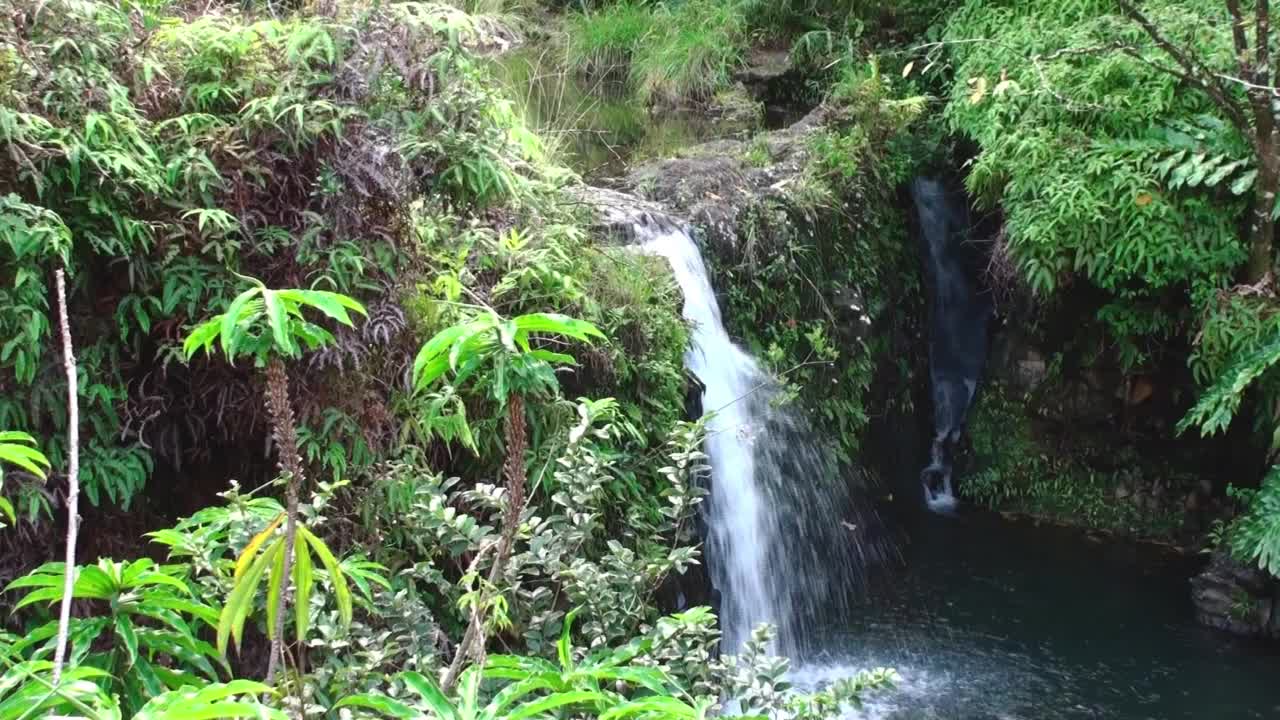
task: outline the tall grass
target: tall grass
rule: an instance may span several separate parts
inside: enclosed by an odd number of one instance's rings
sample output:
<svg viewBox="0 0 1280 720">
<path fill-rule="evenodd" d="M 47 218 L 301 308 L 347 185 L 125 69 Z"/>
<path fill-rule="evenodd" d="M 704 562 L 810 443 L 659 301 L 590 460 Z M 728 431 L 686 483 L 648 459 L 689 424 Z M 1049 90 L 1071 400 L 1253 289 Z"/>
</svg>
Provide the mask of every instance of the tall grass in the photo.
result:
<svg viewBox="0 0 1280 720">
<path fill-rule="evenodd" d="M 634 55 L 655 33 L 655 13 L 650 7 L 636 0 L 624 0 L 593 12 L 571 14 L 567 22 L 566 61 L 568 67 L 596 76 L 615 74 L 625 74 Z"/>
<path fill-rule="evenodd" d="M 631 70 L 632 81 L 645 102 L 673 104 L 684 100 L 705 101 L 730 82 L 734 70 L 740 66 L 750 41 L 743 2 L 726 2 L 722 0 L 690 0 L 676 6 L 660 5 L 655 12 L 655 27 L 661 29 L 634 54 Z"/>
<path fill-rule="evenodd" d="M 588 73 L 626 76 L 645 102 L 670 104 L 706 100 L 730 82 L 734 71 L 740 66 L 753 40 L 770 44 L 791 42 L 794 59 L 800 67 L 809 69 L 829 67 L 833 59 L 854 54 L 855 48 L 869 36 L 917 34 L 959 0 L 670 0 L 646 3 L 641 0 L 623 0 L 571 15 L 567 29 L 567 67 Z"/>
<path fill-rule="evenodd" d="M 644 102 L 670 104 L 708 99 L 729 81 L 734 70 L 741 62 L 750 40 L 746 11 L 748 6 L 761 0 L 688 0 L 678 3 L 645 4 L 636 0 L 625 0 L 596 11 L 571 15 L 567 26 L 566 59 L 568 67 L 593 75 L 613 74 L 628 78 Z"/>
</svg>

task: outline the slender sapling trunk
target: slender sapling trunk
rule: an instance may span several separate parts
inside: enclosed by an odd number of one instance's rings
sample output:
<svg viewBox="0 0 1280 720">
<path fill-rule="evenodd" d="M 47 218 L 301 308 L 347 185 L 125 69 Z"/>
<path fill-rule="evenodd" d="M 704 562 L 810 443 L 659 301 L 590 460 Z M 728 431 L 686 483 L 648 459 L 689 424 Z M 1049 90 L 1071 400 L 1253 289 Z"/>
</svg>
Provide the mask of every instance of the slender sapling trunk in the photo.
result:
<svg viewBox="0 0 1280 720">
<path fill-rule="evenodd" d="M 68 396 L 68 444 L 69 466 L 68 470 L 67 527 L 65 551 L 64 583 L 59 616 L 58 632 L 54 660 L 52 681 L 55 686 L 59 683 L 67 651 L 71 605 L 75 581 L 76 563 L 76 548 L 79 522 L 78 511 L 79 481 L 79 427 L 77 371 L 69 325 L 64 269 L 57 269 L 56 274 L 56 290 Z"/>
<path fill-rule="evenodd" d="M 504 464 L 504 474 L 507 480 L 508 504 L 493 563 L 487 581 L 487 588 L 494 588 L 502 576 L 513 546 L 525 505 L 526 472 L 524 459 L 527 443 L 524 415 L 524 398 L 516 393 L 510 393 L 507 400 L 507 414 L 505 426 L 506 444 L 506 456 Z M 482 613 L 488 599 L 484 596 L 486 587 L 480 589 L 481 595 L 473 605 L 467 628 L 442 682 L 445 693 L 453 691 L 467 656 L 481 656 L 485 645 Z"/>
<path fill-rule="evenodd" d="M 284 651 L 283 630 L 286 623 L 285 614 L 294 559 L 294 549 L 297 531 L 299 493 L 304 477 L 299 453 L 295 421 L 288 390 L 288 378 L 285 366 L 281 359 L 273 356 L 266 367 L 266 406 L 272 422 L 280 470 L 287 475 L 286 498 L 286 520 L 281 571 L 281 590 L 277 598 L 274 613 L 276 620 L 272 634 L 270 656 L 266 681 L 269 686 L 274 683 L 276 674 L 283 663 Z"/>
</svg>

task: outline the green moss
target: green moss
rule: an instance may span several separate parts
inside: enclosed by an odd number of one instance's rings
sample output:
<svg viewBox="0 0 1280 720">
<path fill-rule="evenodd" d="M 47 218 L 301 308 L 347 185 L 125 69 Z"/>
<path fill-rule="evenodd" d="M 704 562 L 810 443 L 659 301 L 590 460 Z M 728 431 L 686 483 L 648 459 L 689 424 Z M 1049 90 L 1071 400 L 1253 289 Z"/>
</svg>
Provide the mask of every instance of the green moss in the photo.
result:
<svg viewBox="0 0 1280 720">
<path fill-rule="evenodd" d="M 981 390 L 969 422 L 968 436 L 972 444 L 973 461 L 960 478 L 960 493 L 966 498 L 992 510 L 1033 516 L 1056 523 L 1156 537 L 1170 536 L 1180 527 L 1181 511 L 1180 497 L 1173 493 L 1161 502 L 1145 494 L 1151 486 L 1143 477 L 1169 477 L 1169 469 L 1145 466 L 1135 454 L 1123 448 L 1117 449 L 1114 438 L 1102 441 L 1084 432 L 1055 435 L 1050 428 L 1039 425 L 1028 410 L 1035 404 L 1000 383 L 990 383 Z M 1116 463 L 1118 452 L 1124 462 Z"/>
<path fill-rule="evenodd" d="M 790 396 L 804 405 L 834 444 L 840 461 L 852 464 L 858 457 L 861 439 L 870 421 L 868 410 L 874 378 L 886 367 L 899 382 L 888 382 L 882 403 L 909 402 L 888 388 L 906 389 L 910 368 L 898 364 L 895 349 L 914 334 L 909 325 L 920 316 L 919 274 L 904 222 L 906 215 L 896 207 L 894 186 L 879 180 L 892 156 L 871 141 L 869 118 L 859 122 L 839 122 L 809 139 L 806 165 L 781 195 L 772 195 L 747 208 L 739 222 L 739 244 L 732 253 L 721 252 L 711 259 L 732 334 L 743 341 L 789 384 Z M 763 163 L 768 154 L 766 140 L 758 139 L 747 151 Z M 873 115 L 873 107 L 859 109 Z"/>
</svg>

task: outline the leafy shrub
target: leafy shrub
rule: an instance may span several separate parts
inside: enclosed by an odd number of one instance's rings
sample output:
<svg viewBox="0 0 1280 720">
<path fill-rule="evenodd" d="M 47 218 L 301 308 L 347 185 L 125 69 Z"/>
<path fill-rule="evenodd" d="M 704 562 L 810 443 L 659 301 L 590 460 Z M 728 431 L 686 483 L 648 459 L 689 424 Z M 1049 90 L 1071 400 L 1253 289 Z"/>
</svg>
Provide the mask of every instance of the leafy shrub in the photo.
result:
<svg viewBox="0 0 1280 720">
<path fill-rule="evenodd" d="M 1280 470 L 1273 466 L 1257 491 L 1234 490 L 1233 496 L 1245 503 L 1245 512 L 1233 521 L 1226 532 L 1230 550 L 1240 560 L 1251 563 L 1275 576 L 1280 577 Z"/>
<path fill-rule="evenodd" d="M 513 720 L 559 709 L 599 718 L 656 717 L 699 720 L 719 714 L 722 697 L 741 702 L 746 717 L 822 720 L 837 717 L 848 707 L 859 707 L 865 694 L 892 686 L 897 676 L 892 670 L 879 669 L 858 674 L 813 694 L 795 693 L 783 678 L 788 666 L 786 659 L 769 657 L 764 649 L 772 638 L 768 625 L 758 629 L 742 654 L 711 665 L 717 680 L 706 694 L 688 692 L 660 665 L 654 666 L 652 654 L 660 641 L 651 635 L 638 637 L 619 647 L 607 646 L 584 655 L 571 643 L 571 614 L 556 644 L 556 662 L 534 657 L 497 655 L 464 671 L 456 700 L 449 697 L 427 676 L 410 672 L 397 677 L 407 691 L 398 697 L 381 694 L 352 695 L 339 702 L 337 708 L 362 708 L 378 715 L 405 718 L 439 717 L 448 720 Z"/>
<path fill-rule="evenodd" d="M 1200 93 L 1185 91 L 1180 79 L 1157 69 L 1164 56 L 1113 4 L 1086 1 L 1059 3 L 970 2 L 948 17 L 941 42 L 909 65 L 936 73 L 947 62 L 951 73 L 940 76 L 950 98 L 945 112 L 951 128 L 976 142 L 979 150 L 965 182 L 984 206 L 1004 212 L 1005 250 L 1032 291 L 1045 298 L 1084 283 L 1102 292 L 1107 302 L 1096 318 L 1119 345 L 1121 360 L 1132 370 L 1168 361 L 1163 352 L 1180 334 L 1194 338 L 1218 291 L 1229 284 L 1248 254 L 1237 227 L 1246 205 L 1240 196 L 1251 184 L 1247 146 Z M 1210 66 L 1230 62 L 1230 38 L 1221 2 L 1191 6 L 1173 1 L 1144 5 L 1171 37 L 1194 38 L 1195 48 Z M 1189 292 L 1193 306 L 1169 302 L 1170 298 Z M 1207 345 L 1196 350 L 1202 358 L 1220 348 Z M 1197 361 L 1220 364 L 1221 356 Z M 1246 330 L 1221 328 L 1235 335 Z M 1123 44 L 1134 52 L 1114 50 Z"/>
<path fill-rule="evenodd" d="M 109 615 L 73 618 L 70 633 L 73 650 L 68 662 L 74 667 L 99 669 L 103 674 L 97 679 L 113 696 L 120 696 L 126 710 L 139 711 L 150 699 L 187 685 L 217 682 L 230 671 L 217 651 L 201 637 L 200 629 L 216 624 L 216 611 L 196 596 L 189 587 L 186 566 L 159 568 L 150 560 L 119 562 L 103 559 L 96 564 L 77 568 L 72 597 L 103 604 Z M 41 603 L 50 605 L 63 599 L 64 564 L 51 562 L 9 584 L 5 591 L 27 590 L 13 606 L 14 610 Z M 53 654 L 58 622 L 54 619 L 31 629 L 25 637 L 3 649 L 6 656 L 29 662 L 44 662 Z"/>
</svg>

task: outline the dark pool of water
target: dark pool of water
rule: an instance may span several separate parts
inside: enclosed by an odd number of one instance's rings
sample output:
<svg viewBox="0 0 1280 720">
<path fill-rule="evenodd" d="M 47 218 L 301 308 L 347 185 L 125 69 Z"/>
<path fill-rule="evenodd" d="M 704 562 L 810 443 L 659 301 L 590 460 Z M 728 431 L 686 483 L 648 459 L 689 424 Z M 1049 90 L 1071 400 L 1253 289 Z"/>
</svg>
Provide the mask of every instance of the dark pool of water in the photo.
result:
<svg viewBox="0 0 1280 720">
<path fill-rule="evenodd" d="M 897 692 L 873 702 L 859 717 L 874 718 L 972 720 L 1046 720 L 1100 718 L 1119 720 L 1222 720 L 1280 718 L 1280 647 L 1242 641 L 1196 625 L 1188 596 L 1188 581 L 1199 561 L 1154 547 L 1114 541 L 1096 541 L 1075 532 L 1007 523 L 987 516 L 922 518 L 905 533 L 903 569 L 872 583 L 869 597 L 859 599 L 856 611 L 817 633 L 824 648 L 796 672 L 800 684 L 836 678 L 857 667 L 892 666 L 904 679 Z"/>
</svg>

